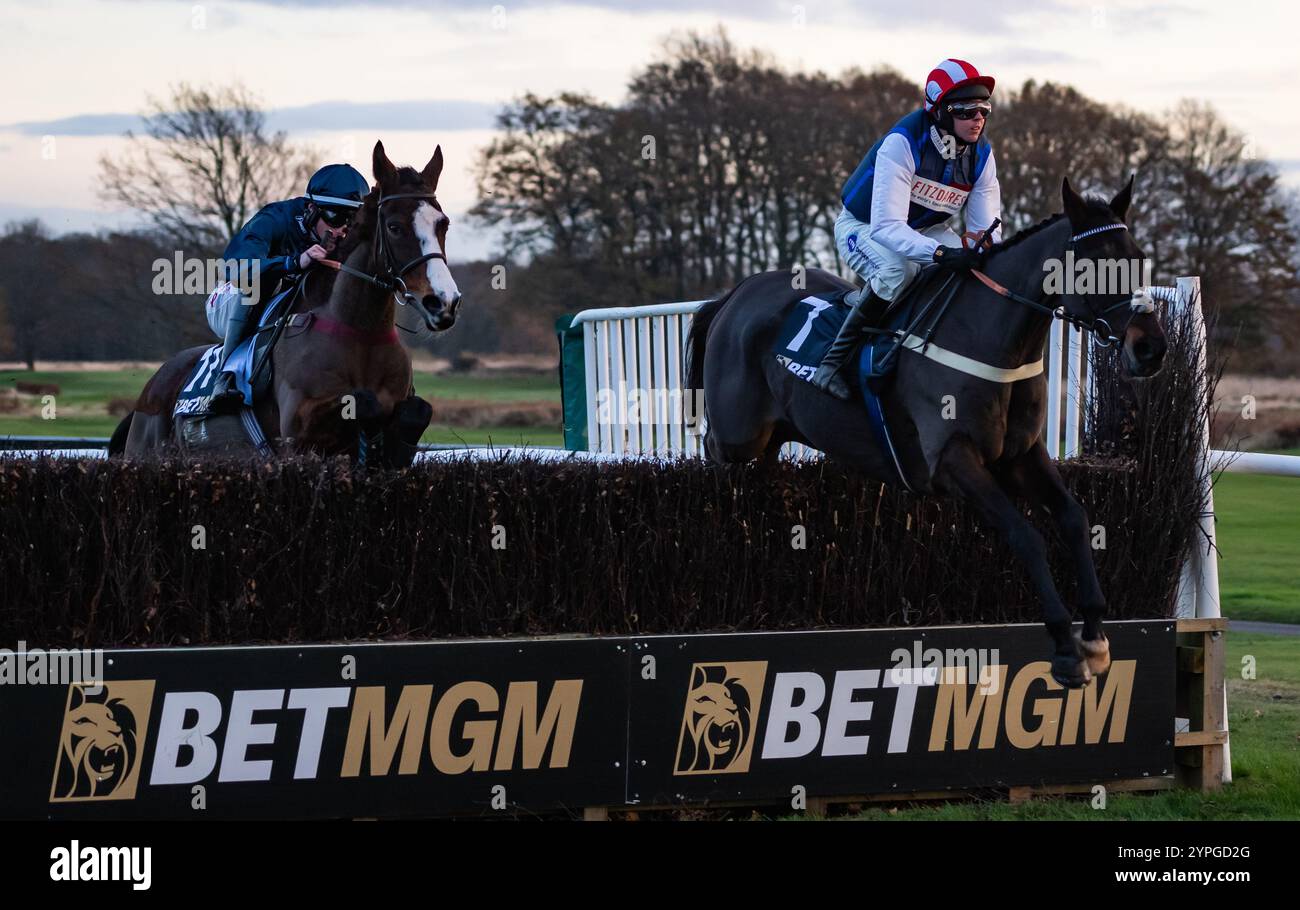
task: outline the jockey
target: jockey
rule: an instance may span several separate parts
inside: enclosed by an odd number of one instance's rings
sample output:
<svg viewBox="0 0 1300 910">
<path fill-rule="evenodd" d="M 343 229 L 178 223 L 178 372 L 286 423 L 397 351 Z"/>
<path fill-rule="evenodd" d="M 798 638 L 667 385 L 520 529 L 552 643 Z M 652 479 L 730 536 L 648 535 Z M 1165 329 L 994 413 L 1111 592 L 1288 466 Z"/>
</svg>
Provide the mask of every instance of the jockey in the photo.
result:
<svg viewBox="0 0 1300 910">
<path fill-rule="evenodd" d="M 850 397 L 849 385 L 837 375 L 863 328 L 875 321 L 928 262 L 961 272 L 980 266 L 984 252 L 964 249 L 960 234 L 963 218 L 967 234 L 986 230 L 1001 214 L 1001 198 L 992 148 L 984 135 L 995 80 L 963 60 L 947 59 L 930 72 L 925 88 L 923 107 L 902 118 L 870 150 L 842 188 L 843 209 L 835 224 L 836 247 L 840 255 L 866 284 L 845 297 L 851 309 L 812 382 L 844 401 Z M 994 230 L 985 245 L 1000 241 L 1000 231 Z"/>
<path fill-rule="evenodd" d="M 329 164 L 317 171 L 309 180 L 305 196 L 270 204 L 261 209 L 231 240 L 222 257 L 228 262 L 238 262 L 244 275 L 256 260 L 260 282 L 273 292 L 261 299 L 272 299 L 283 283 L 297 281 L 314 262 L 327 258 L 342 241 L 353 218 L 371 188 L 361 173 L 347 164 Z M 236 347 L 256 329 L 261 307 L 228 282 L 214 290 L 207 303 L 209 323 L 224 343 L 210 406 L 213 412 L 236 411 L 244 401 L 231 372 L 223 370 L 227 360 Z"/>
</svg>

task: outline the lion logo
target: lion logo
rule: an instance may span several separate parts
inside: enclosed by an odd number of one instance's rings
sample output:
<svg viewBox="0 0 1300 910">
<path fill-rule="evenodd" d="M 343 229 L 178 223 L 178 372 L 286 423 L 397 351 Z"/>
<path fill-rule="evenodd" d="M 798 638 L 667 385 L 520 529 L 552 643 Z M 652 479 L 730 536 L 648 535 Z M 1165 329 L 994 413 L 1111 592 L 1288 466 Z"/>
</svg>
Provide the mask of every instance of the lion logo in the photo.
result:
<svg viewBox="0 0 1300 910">
<path fill-rule="evenodd" d="M 70 686 L 50 797 L 50 802 L 133 798 L 138 781 L 142 731 L 146 730 L 154 685 L 153 680 L 103 683 L 97 693 L 88 692 L 88 686 L 75 684 Z"/>
<path fill-rule="evenodd" d="M 677 753 L 674 775 L 697 774 L 740 773 L 748 771 L 753 745 L 757 705 L 761 700 L 767 662 L 736 662 L 729 663 L 695 664 L 692 668 L 690 688 L 687 695 Z"/>
</svg>

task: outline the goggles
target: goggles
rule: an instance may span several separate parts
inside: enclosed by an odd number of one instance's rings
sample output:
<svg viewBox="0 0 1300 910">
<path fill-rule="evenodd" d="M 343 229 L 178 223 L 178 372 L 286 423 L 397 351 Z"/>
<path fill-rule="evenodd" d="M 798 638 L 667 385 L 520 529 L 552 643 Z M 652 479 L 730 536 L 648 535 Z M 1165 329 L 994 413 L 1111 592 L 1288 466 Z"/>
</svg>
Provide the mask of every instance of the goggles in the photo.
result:
<svg viewBox="0 0 1300 910">
<path fill-rule="evenodd" d="M 353 220 L 354 211 L 347 209 L 338 209 L 322 207 L 318 209 L 319 216 L 330 228 L 340 228 L 349 224 Z"/>
<path fill-rule="evenodd" d="M 986 101 L 976 102 L 955 102 L 947 105 L 947 110 L 955 119 L 964 121 L 974 119 L 977 114 L 987 119 L 992 111 L 992 104 Z"/>
</svg>

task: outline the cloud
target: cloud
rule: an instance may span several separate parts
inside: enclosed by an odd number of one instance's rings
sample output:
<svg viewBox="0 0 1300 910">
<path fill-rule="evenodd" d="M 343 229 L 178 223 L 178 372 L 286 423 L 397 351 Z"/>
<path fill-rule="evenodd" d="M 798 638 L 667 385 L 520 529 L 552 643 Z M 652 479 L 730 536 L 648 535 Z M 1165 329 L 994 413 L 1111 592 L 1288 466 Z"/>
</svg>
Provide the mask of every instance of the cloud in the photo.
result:
<svg viewBox="0 0 1300 910">
<path fill-rule="evenodd" d="M 77 136 L 115 135 L 130 129 L 138 129 L 142 124 L 142 119 L 138 115 L 122 114 L 86 114 L 47 121 L 30 121 L 11 124 L 3 127 L 27 135 L 54 135 Z"/>
<path fill-rule="evenodd" d="M 489 129 L 495 125 L 496 105 L 481 102 L 457 100 L 428 100 L 373 103 L 330 101 L 268 111 L 267 122 L 270 129 L 292 132 L 359 130 L 415 130 L 419 131 Z M 128 130 L 139 130 L 145 122 L 139 115 L 110 113 L 76 115 L 55 120 L 21 122 L 4 127 L 28 135 L 98 136 L 121 134 Z"/>
<path fill-rule="evenodd" d="M 1044 47 L 1032 47 L 1016 46 L 1000 48 L 991 52 L 985 52 L 980 55 L 981 65 L 986 71 L 992 71 L 996 65 L 1057 65 L 1083 62 L 1083 58 L 1065 51 L 1052 50 Z"/>
<path fill-rule="evenodd" d="M 796 0 L 561 0 L 501 0 L 507 17 L 520 10 L 544 9 L 562 6 L 583 7 L 635 14 L 711 14 L 724 19 L 769 20 L 790 21 L 796 5 L 802 5 L 809 25 L 818 20 L 847 25 L 871 23 L 881 27 L 908 28 L 915 24 L 918 9 L 915 0 L 832 0 L 815 4 L 801 3 Z M 1020 14 L 1058 13 L 1072 16 L 1091 15 L 1062 0 L 1001 0 L 996 4 L 972 5 L 971 0 L 931 0 L 924 7 L 925 20 L 938 24 L 958 25 L 976 18 L 981 29 L 1006 29 L 1011 27 L 1010 19 Z M 246 0 L 251 4 L 282 8 L 341 9 L 364 7 L 464 15 L 468 11 L 463 0 Z M 484 14 L 489 16 L 492 4 L 482 5 Z"/>
<path fill-rule="evenodd" d="M 363 102 L 325 102 L 273 111 L 267 116 L 271 128 L 293 131 L 357 129 L 376 130 L 416 130 L 420 131 L 486 129 L 494 128 L 499 106 L 489 103 L 458 100 L 428 100 L 371 103 Z"/>
</svg>

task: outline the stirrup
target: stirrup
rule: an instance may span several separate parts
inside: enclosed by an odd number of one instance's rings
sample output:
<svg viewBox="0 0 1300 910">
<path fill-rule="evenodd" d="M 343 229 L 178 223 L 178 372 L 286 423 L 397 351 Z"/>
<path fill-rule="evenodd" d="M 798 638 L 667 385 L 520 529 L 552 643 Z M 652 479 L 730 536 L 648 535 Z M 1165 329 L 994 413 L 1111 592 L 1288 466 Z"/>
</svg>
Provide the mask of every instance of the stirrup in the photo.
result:
<svg viewBox="0 0 1300 910">
<path fill-rule="evenodd" d="M 242 392 L 238 388 L 233 373 L 224 370 L 218 377 L 209 401 L 209 410 L 214 413 L 222 413 L 237 412 L 244 403 Z"/>
<path fill-rule="evenodd" d="M 851 389 L 842 375 L 842 368 L 834 368 L 830 375 L 825 377 L 820 376 L 821 370 L 820 367 L 818 373 L 813 376 L 812 383 L 818 388 L 843 401 L 849 401 L 852 396 Z"/>
</svg>

